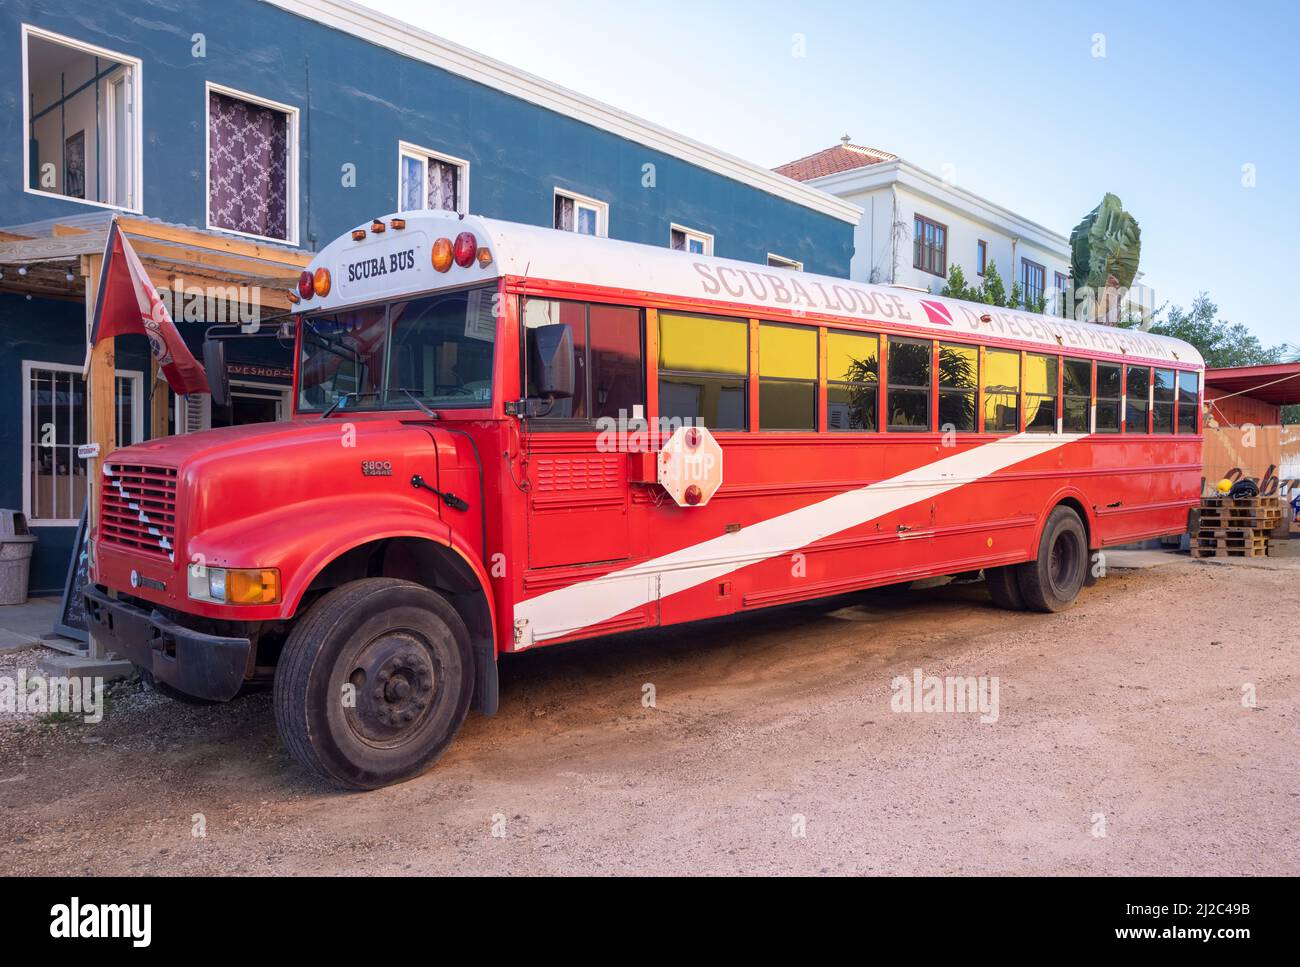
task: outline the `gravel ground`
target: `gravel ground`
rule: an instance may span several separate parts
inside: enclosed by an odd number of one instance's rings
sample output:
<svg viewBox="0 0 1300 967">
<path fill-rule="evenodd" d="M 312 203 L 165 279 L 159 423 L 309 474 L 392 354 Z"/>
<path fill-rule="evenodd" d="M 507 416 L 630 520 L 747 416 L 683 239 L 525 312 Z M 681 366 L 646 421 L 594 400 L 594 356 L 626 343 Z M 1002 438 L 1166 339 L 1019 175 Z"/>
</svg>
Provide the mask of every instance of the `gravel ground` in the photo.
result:
<svg viewBox="0 0 1300 967">
<path fill-rule="evenodd" d="M 1114 573 L 1060 616 L 996 611 L 979 584 L 897 593 L 874 592 L 703 625 L 539 651 L 502 662 L 502 713 L 472 717 L 442 762 L 420 779 L 373 793 L 338 793 L 307 778 L 281 750 L 265 692 L 212 708 L 181 705 L 127 682 L 113 688 L 102 724 L 0 720 L 0 870 L 10 874 L 513 873 L 1300 874 L 1300 603 L 1295 599 L 1300 563 L 1235 566 L 1185 560 L 1154 570 Z M 891 680 L 925 676 L 997 676 L 998 721 L 984 724 L 978 712 L 894 712 Z"/>
</svg>

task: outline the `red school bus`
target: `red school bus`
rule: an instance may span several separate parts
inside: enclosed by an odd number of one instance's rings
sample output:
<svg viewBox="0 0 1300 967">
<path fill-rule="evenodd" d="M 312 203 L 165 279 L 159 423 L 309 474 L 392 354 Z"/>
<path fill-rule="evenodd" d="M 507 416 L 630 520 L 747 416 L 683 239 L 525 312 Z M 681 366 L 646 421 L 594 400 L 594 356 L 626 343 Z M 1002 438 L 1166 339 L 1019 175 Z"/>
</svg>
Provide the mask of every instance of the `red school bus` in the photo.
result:
<svg viewBox="0 0 1300 967">
<path fill-rule="evenodd" d="M 497 659 L 543 645 L 695 620 L 914 579 L 982 571 L 997 605 L 1051 612 L 1069 606 L 1091 575 L 1090 555 L 1107 546 L 1184 531 L 1200 491 L 1201 358 L 1192 346 L 1172 339 L 826 277 L 451 213 L 403 212 L 367 223 L 323 249 L 298 284 L 293 419 L 149 441 L 113 452 L 105 462 L 86 599 L 92 634 L 167 692 L 220 702 L 259 682 L 272 682 L 276 720 L 291 756 L 332 784 L 370 789 L 420 774 L 452 740 L 471 706 L 490 715 L 498 706 Z"/>
</svg>

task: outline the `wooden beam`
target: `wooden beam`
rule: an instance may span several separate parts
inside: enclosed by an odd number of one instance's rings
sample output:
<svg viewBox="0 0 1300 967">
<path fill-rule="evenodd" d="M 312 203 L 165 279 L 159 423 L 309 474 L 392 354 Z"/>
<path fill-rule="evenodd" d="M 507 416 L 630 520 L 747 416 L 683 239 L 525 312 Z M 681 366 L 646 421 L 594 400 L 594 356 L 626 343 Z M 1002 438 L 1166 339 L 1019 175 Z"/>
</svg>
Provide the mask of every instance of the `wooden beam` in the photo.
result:
<svg viewBox="0 0 1300 967">
<path fill-rule="evenodd" d="M 56 237 L 63 237 L 84 235 L 89 233 L 88 229 L 81 228 L 60 224 L 55 224 L 52 228 L 52 234 Z"/>
<path fill-rule="evenodd" d="M 99 454 L 87 461 L 87 490 L 89 497 L 89 520 L 92 528 L 96 526 L 99 519 L 99 503 L 101 468 L 104 460 L 116 446 L 116 432 L 115 339 L 108 338 L 91 348 L 89 371 L 87 381 L 89 424 L 88 443 L 99 445 Z M 103 258 L 101 254 L 84 256 L 81 262 L 81 274 L 85 281 L 85 298 L 88 339 L 93 321 Z"/>
<path fill-rule="evenodd" d="M 158 439 L 169 435 L 169 413 L 172 401 L 172 395 L 166 383 L 161 377 L 157 360 L 150 355 L 150 439 Z"/>
<path fill-rule="evenodd" d="M 227 237 L 199 230 L 159 224 L 145 220 L 119 217 L 118 222 L 122 230 L 135 237 L 178 243 L 190 247 L 236 255 L 303 268 L 311 261 L 314 254 L 298 250 L 281 248 L 274 245 Z"/>
<path fill-rule="evenodd" d="M 132 239 L 132 246 L 144 261 L 154 260 L 175 264 L 227 268 L 242 275 L 256 278 L 275 277 L 283 279 L 282 285 L 286 287 L 295 283 L 301 270 L 298 265 L 254 260 L 241 256 L 222 255 L 190 247 Z"/>
</svg>

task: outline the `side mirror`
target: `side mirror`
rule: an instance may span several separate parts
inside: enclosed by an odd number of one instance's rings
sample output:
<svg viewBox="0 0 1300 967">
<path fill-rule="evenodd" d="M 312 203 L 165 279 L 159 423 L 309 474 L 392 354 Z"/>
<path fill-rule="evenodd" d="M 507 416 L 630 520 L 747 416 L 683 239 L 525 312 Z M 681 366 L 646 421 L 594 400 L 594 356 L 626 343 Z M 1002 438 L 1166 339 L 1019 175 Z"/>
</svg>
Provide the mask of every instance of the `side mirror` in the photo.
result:
<svg viewBox="0 0 1300 967">
<path fill-rule="evenodd" d="M 576 363 L 572 332 L 569 326 L 562 324 L 551 324 L 528 330 L 529 334 L 531 374 L 538 397 L 555 399 L 570 398 L 574 396 Z"/>
<path fill-rule="evenodd" d="M 208 336 L 203 343 L 204 366 L 212 398 L 212 404 L 216 406 L 228 406 L 230 401 L 229 380 L 225 355 L 225 343 L 224 339 Z"/>
</svg>

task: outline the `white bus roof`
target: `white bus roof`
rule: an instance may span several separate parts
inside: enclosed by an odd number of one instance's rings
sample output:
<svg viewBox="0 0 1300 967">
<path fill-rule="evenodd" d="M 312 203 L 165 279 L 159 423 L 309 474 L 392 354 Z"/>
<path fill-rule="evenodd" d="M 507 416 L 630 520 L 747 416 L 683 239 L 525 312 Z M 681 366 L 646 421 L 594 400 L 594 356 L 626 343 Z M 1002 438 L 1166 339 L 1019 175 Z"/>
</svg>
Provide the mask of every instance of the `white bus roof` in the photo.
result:
<svg viewBox="0 0 1300 967">
<path fill-rule="evenodd" d="M 790 313 L 838 317 L 857 322 L 902 326 L 933 334 L 935 338 L 975 335 L 1040 345 L 1052 352 L 1078 351 L 1203 367 L 1202 355 L 1187 342 L 1136 330 L 1070 321 L 1063 318 L 949 299 L 899 286 L 864 284 L 839 278 L 615 240 L 451 212 L 412 211 L 381 217 L 383 224 L 402 218 L 406 227 L 372 234 L 370 221 L 356 227 L 366 233 L 362 241 L 345 234 L 320 251 L 308 269 L 327 268 L 332 279 L 329 295 L 304 300 L 294 308 L 298 312 L 346 307 L 507 276 L 621 290 L 630 294 L 713 304 L 720 309 L 749 309 L 755 316 L 786 320 Z M 432 270 L 431 247 L 440 236 L 452 239 L 467 230 L 493 255 L 489 265 L 452 266 L 445 274 Z"/>
</svg>

